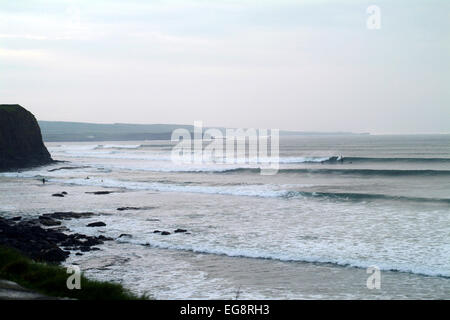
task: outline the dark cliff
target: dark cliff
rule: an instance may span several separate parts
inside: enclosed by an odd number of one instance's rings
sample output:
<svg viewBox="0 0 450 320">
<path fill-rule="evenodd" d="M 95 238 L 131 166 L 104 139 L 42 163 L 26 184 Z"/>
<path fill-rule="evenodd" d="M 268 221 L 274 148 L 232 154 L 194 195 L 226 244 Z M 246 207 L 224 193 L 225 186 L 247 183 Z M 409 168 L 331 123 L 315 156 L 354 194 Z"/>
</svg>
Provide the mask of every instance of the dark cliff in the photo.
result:
<svg viewBox="0 0 450 320">
<path fill-rule="evenodd" d="M 19 105 L 12 105 L 0 104 L 0 171 L 4 171 L 49 164 L 53 161 L 43 142 L 40 128 L 33 114 L 28 111 Z"/>
</svg>

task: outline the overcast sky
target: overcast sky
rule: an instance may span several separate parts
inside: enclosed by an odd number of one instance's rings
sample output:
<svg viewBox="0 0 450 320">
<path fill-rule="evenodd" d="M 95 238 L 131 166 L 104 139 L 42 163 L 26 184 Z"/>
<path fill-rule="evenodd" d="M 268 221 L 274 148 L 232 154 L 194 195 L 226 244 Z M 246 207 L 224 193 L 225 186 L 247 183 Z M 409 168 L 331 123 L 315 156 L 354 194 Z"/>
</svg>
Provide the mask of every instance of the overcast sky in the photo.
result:
<svg viewBox="0 0 450 320">
<path fill-rule="evenodd" d="M 383 133 L 417 133 L 450 132 L 450 0 L 351 1 L 347 0 L 181 0 L 177 1 L 103 0 L 0 0 L 0 103 L 18 103 L 29 109 L 41 120 L 82 121 L 86 122 L 171 123 L 193 124 L 193 120 L 202 120 L 206 126 L 273 128 L 312 131 L 345 131 Z M 381 30 L 369 30 L 366 25 L 369 14 L 365 11 L 371 3 L 381 8 Z"/>
</svg>

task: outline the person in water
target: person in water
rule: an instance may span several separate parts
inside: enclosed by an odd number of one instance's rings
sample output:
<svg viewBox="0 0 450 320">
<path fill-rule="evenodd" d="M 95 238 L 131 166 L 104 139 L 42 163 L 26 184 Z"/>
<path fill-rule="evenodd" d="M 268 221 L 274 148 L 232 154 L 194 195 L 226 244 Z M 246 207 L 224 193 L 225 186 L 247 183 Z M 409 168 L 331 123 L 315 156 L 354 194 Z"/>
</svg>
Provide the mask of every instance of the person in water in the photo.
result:
<svg viewBox="0 0 450 320">
<path fill-rule="evenodd" d="M 46 179 L 44 177 L 42 180 L 43 185 L 44 184 L 46 183 Z"/>
</svg>

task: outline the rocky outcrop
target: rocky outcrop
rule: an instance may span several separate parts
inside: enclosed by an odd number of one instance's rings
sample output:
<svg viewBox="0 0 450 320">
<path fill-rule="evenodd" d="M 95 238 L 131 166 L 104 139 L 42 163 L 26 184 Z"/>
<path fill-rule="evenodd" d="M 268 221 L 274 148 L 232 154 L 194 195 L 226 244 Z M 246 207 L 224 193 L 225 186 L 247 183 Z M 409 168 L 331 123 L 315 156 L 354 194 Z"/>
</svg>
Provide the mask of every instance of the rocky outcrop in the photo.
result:
<svg viewBox="0 0 450 320">
<path fill-rule="evenodd" d="M 157 208 L 155 207 L 121 207 L 116 209 L 119 211 L 123 211 L 134 210 L 149 210 Z"/>
<path fill-rule="evenodd" d="M 61 300 L 61 298 L 57 298 L 49 297 L 23 287 L 14 282 L 0 279 L 0 300 Z"/>
<path fill-rule="evenodd" d="M 64 261 L 69 255 L 71 251 L 78 251 L 85 252 L 93 250 L 100 250 L 96 246 L 113 239 L 102 236 L 88 236 L 81 234 L 67 234 L 65 228 L 44 228 L 40 225 L 49 226 L 57 226 L 61 224 L 55 219 L 64 220 L 74 218 L 82 218 L 86 217 L 91 213 L 75 213 L 67 212 L 42 215 L 36 219 L 17 222 L 15 219 L 7 219 L 0 217 L 0 245 L 14 248 L 29 257 L 37 261 L 56 263 Z"/>
<path fill-rule="evenodd" d="M 94 223 L 90 223 L 86 226 L 89 227 L 103 227 L 107 225 L 103 222 L 92 222 Z"/>
<path fill-rule="evenodd" d="M 43 143 L 40 128 L 34 116 L 28 111 L 19 105 L 12 105 L 0 104 L 0 171 L 5 171 L 49 164 L 53 161 L 48 151 Z"/>
</svg>

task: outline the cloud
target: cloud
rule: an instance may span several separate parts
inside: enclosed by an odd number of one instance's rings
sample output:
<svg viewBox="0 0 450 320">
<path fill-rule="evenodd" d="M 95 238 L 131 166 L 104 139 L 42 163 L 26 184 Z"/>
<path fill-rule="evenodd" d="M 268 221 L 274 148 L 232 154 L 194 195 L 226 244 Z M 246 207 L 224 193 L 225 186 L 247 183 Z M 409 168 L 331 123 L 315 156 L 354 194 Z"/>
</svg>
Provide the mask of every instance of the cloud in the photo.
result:
<svg viewBox="0 0 450 320">
<path fill-rule="evenodd" d="M 3 58 L 17 60 L 22 60 L 20 59 L 29 60 L 29 59 L 36 60 L 41 60 L 49 57 L 48 53 L 43 50 L 20 50 L 10 49 L 0 48 L 0 57 Z"/>
<path fill-rule="evenodd" d="M 108 0 L 54 1 L 34 0 L 0 4 L 0 55 L 2 96 L 10 100 L 26 101 L 41 119 L 114 122 L 118 119 L 129 122 L 190 122 L 199 118 L 212 125 L 281 127 L 287 129 L 362 131 L 375 130 L 404 130 L 418 128 L 436 131 L 446 127 L 442 116 L 450 100 L 446 85 L 450 80 L 449 64 L 450 44 L 446 41 L 450 27 L 445 2 L 433 1 L 430 5 L 415 1 L 379 1 L 382 11 L 382 29 L 374 32 L 366 30 L 366 6 L 356 1 L 193 1 L 126 1 Z M 386 114 L 392 115 L 391 122 L 385 122 Z M 434 118 L 440 129 L 430 123 Z M 128 113 L 121 113 L 126 103 Z"/>
</svg>

